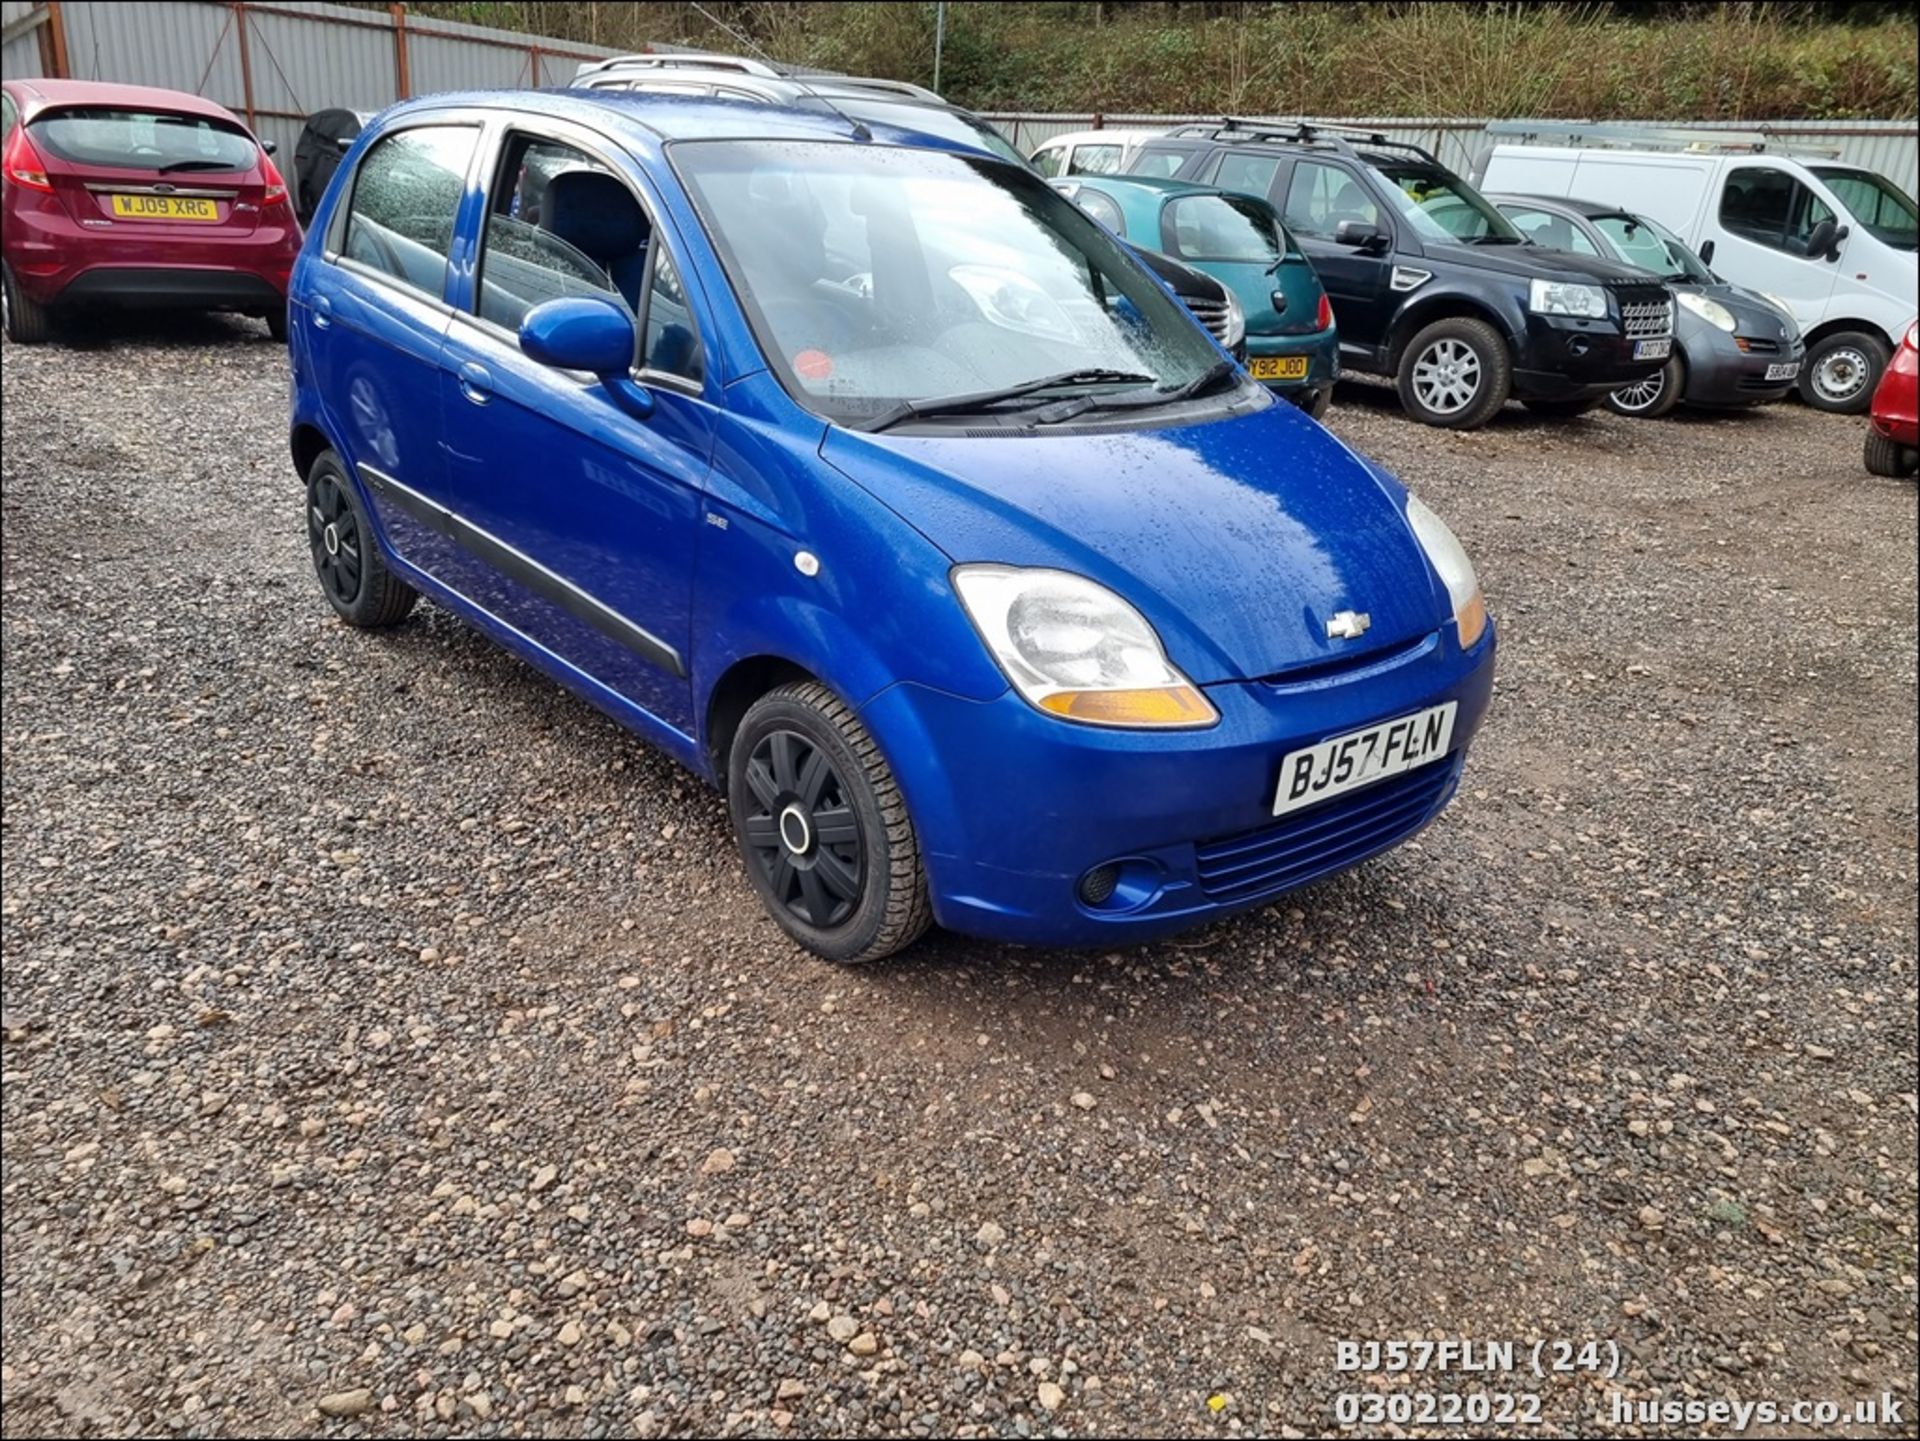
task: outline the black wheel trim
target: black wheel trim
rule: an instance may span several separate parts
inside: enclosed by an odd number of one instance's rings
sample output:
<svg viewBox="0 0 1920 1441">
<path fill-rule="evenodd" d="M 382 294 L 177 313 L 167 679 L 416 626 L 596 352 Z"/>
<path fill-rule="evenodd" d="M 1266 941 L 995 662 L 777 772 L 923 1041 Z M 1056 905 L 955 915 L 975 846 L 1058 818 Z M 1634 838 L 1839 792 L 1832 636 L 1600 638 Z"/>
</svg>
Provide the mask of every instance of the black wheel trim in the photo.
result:
<svg viewBox="0 0 1920 1441">
<path fill-rule="evenodd" d="M 324 589 L 332 601 L 350 607 L 359 597 L 363 573 L 361 541 L 353 508 L 338 478 L 325 470 L 315 475 L 309 487 L 309 535 L 314 567 Z M 328 544 L 329 530 L 334 543 Z"/>
<path fill-rule="evenodd" d="M 803 923 L 819 930 L 829 930 L 850 921 L 865 888 L 866 849 L 861 825 L 844 782 L 825 752 L 798 731 L 779 729 L 761 738 L 749 757 L 745 774 L 748 791 L 741 830 L 751 861 L 777 904 Z M 783 818 L 796 811 L 804 826 L 805 846 L 797 851 L 782 837 Z"/>
</svg>

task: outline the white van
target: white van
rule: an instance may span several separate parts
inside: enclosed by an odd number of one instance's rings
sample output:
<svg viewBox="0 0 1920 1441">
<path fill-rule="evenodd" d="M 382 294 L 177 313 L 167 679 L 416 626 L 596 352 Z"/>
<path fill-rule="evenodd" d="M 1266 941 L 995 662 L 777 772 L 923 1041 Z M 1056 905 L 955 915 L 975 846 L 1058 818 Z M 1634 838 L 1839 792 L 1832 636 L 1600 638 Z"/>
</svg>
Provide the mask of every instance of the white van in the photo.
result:
<svg viewBox="0 0 1920 1441">
<path fill-rule="evenodd" d="M 1147 141 L 1160 138 L 1163 132 L 1158 130 L 1099 129 L 1065 133 L 1048 139 L 1031 153 L 1028 160 L 1042 175 L 1049 178 L 1087 174 L 1123 175 L 1135 154 Z"/>
<path fill-rule="evenodd" d="M 1807 341 L 1807 353 L 1798 384 L 1806 402 L 1827 411 L 1863 412 L 1898 339 L 1920 308 L 1920 261 L 1916 257 L 1916 202 L 1895 184 L 1875 172 L 1802 151 L 1780 152 L 1767 137 L 1709 131 L 1635 131 L 1629 127 L 1540 126 L 1526 121 L 1489 125 L 1497 141 L 1480 183 L 1488 190 L 1615 204 L 1649 216 L 1675 231 L 1725 280 L 1760 291 L 1791 310 Z"/>
</svg>

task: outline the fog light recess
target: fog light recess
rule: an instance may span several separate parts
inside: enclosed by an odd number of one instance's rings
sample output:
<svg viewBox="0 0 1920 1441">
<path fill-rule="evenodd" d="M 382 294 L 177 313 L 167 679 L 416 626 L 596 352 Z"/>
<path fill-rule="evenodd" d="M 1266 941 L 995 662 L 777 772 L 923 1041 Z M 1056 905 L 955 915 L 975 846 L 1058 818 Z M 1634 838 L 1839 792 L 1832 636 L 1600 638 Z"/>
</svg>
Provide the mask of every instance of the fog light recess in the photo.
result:
<svg viewBox="0 0 1920 1441">
<path fill-rule="evenodd" d="M 1081 906 L 1090 911 L 1113 915 L 1139 910 L 1155 902 L 1163 892 L 1168 879 L 1165 867 L 1157 860 L 1141 857 L 1125 857 L 1104 863 L 1085 872 L 1076 885 L 1076 894 Z"/>
<path fill-rule="evenodd" d="M 1110 862 L 1091 869 L 1082 876 L 1078 888 L 1079 897 L 1083 903 L 1091 907 L 1101 907 L 1112 897 L 1118 885 L 1120 873 L 1119 864 Z"/>
</svg>

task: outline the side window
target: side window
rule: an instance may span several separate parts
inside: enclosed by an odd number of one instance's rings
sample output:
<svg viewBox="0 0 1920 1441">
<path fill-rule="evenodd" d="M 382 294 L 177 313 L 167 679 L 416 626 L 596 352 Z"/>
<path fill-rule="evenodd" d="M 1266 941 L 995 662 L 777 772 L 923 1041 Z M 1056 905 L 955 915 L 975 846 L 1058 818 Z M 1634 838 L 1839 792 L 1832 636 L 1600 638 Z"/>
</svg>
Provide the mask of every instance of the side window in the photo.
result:
<svg viewBox="0 0 1920 1441">
<path fill-rule="evenodd" d="M 1277 157 L 1226 151 L 1221 157 L 1210 183 L 1221 189 L 1252 195 L 1261 199 L 1267 199 L 1280 163 Z"/>
<path fill-rule="evenodd" d="M 1095 190 L 1082 188 L 1075 197 L 1080 207 L 1091 216 L 1116 234 L 1124 237 L 1126 233 L 1124 218 L 1118 205 L 1110 196 Z"/>
<path fill-rule="evenodd" d="M 1072 160 L 1068 168 L 1069 174 L 1114 174 L 1119 173 L 1123 148 L 1118 144 L 1082 144 L 1074 148 Z"/>
<path fill-rule="evenodd" d="M 1721 225 L 1732 234 L 1774 248 L 1804 255 L 1806 241 L 1815 225 L 1834 218 L 1832 210 L 1806 187 L 1786 172 L 1764 167 L 1743 167 L 1730 171 L 1722 194 L 1719 215 Z"/>
<path fill-rule="evenodd" d="M 704 379 L 704 357 L 678 268 L 664 245 L 657 238 L 653 250 L 653 268 L 646 306 L 641 369 L 678 376 L 697 384 Z"/>
<path fill-rule="evenodd" d="M 1521 233 L 1537 244 L 1548 248 L 1588 255 L 1599 255 L 1598 249 L 1569 219 L 1548 212 L 1520 207 L 1501 206 L 1501 210 Z"/>
<path fill-rule="evenodd" d="M 1303 159 L 1296 165 L 1288 191 L 1283 217 L 1288 228 L 1298 234 L 1332 239 L 1342 221 L 1353 220 L 1385 229 L 1378 207 L 1359 182 L 1340 167 Z"/>
<path fill-rule="evenodd" d="M 560 142 L 519 135 L 509 137 L 491 192 L 480 260 L 478 313 L 484 319 L 516 332 L 527 311 L 546 301 L 565 296 L 604 295 L 638 315 L 651 225 L 626 183 L 585 152 Z"/>
<path fill-rule="evenodd" d="M 1175 178 L 1184 166 L 1192 151 L 1182 149 L 1152 149 L 1148 148 L 1136 153 L 1128 168 L 1128 174 L 1162 178 Z"/>
<path fill-rule="evenodd" d="M 1030 162 L 1039 174 L 1048 178 L 1058 177 L 1062 170 L 1063 150 L 1058 147 L 1043 147 L 1035 152 L 1030 158 Z"/>
<path fill-rule="evenodd" d="M 472 126 L 421 126 L 386 135 L 369 150 L 357 168 L 341 248 L 343 255 L 436 300 L 443 298 L 455 223 L 479 131 Z"/>
</svg>

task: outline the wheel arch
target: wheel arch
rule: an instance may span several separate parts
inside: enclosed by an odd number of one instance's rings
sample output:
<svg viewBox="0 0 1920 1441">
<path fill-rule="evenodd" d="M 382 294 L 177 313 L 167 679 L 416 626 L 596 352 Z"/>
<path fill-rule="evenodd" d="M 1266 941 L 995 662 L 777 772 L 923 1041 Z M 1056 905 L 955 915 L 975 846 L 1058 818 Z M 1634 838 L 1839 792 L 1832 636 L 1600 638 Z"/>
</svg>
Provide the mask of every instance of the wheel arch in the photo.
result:
<svg viewBox="0 0 1920 1441">
<path fill-rule="evenodd" d="M 1507 344 L 1511 358 L 1518 348 L 1518 337 L 1514 327 L 1499 308 L 1478 297 L 1460 291 L 1447 291 L 1424 296 L 1416 295 L 1397 314 L 1389 331 L 1386 358 L 1387 373 L 1397 374 L 1407 345 L 1422 328 L 1439 320 L 1459 318 L 1479 320 L 1492 326 Z"/>
<path fill-rule="evenodd" d="M 296 473 L 303 483 L 321 454 L 333 447 L 330 438 L 316 425 L 308 421 L 294 424 L 290 433 L 290 450 Z"/>
<path fill-rule="evenodd" d="M 709 692 L 702 713 L 704 724 L 700 740 L 714 777 L 724 794 L 728 783 L 728 761 L 733 740 L 749 709 L 758 699 L 782 685 L 799 681 L 812 681 L 833 688 L 824 679 L 796 661 L 774 654 L 755 654 L 735 660 L 721 674 Z"/>
<path fill-rule="evenodd" d="M 1898 343 L 1876 322 L 1863 316 L 1850 316 L 1830 319 L 1822 322 L 1804 335 L 1804 343 L 1809 350 L 1834 335 L 1845 332 L 1859 332 L 1878 339 L 1891 355 Z"/>
</svg>

